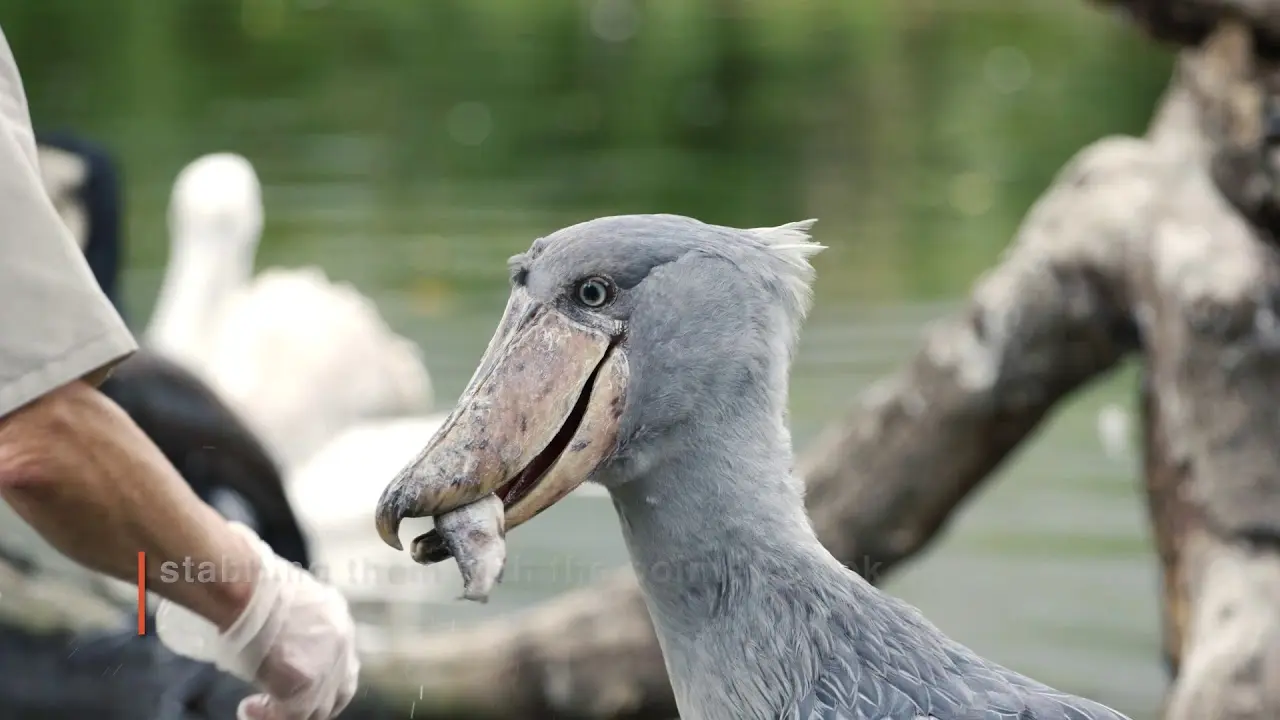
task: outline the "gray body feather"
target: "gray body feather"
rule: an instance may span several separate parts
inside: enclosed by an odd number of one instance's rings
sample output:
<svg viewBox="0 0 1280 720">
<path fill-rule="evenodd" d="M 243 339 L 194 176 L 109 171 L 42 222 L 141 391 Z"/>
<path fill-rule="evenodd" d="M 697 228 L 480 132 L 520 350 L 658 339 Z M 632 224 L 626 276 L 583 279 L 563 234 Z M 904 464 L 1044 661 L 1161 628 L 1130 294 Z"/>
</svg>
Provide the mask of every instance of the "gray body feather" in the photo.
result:
<svg viewBox="0 0 1280 720">
<path fill-rule="evenodd" d="M 856 633 L 849 636 L 848 647 L 825 665 L 812 688 L 778 717 L 792 720 L 1127 720 L 1122 714 L 1095 702 L 1063 693 L 980 658 L 937 633 L 932 627 L 910 627 L 900 628 L 879 627 L 878 638 L 858 640 Z"/>
<path fill-rule="evenodd" d="M 1064 694 L 987 661 L 945 636 L 912 607 L 883 593 L 838 562 L 819 542 L 804 510 L 802 484 L 792 475 L 792 449 L 786 422 L 788 373 L 798 331 L 809 306 L 812 271 L 807 259 L 822 248 L 808 240 L 809 222 L 752 230 L 725 228 L 674 215 L 608 217 L 567 228 L 535 242 L 531 251 L 512 259 L 513 279 L 542 300 L 581 314 L 564 300 L 581 277 L 608 275 L 619 289 L 616 300 L 588 320 L 624 326 L 630 378 L 615 456 L 590 477 L 610 491 L 684 720 L 1126 720 L 1123 715 L 1088 700 Z"/>
</svg>

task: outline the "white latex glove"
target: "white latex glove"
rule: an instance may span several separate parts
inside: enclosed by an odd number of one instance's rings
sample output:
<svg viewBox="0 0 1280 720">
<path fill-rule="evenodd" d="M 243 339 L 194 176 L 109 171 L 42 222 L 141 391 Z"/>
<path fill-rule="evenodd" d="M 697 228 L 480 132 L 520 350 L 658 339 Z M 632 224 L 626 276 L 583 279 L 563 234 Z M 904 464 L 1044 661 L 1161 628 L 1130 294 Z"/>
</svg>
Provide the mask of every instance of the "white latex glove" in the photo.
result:
<svg viewBox="0 0 1280 720">
<path fill-rule="evenodd" d="M 161 642 L 176 653 L 200 661 L 214 663 L 218 668 L 267 691 L 247 698 L 239 705 L 237 720 L 331 720 L 349 704 L 357 688 L 359 662 L 355 645 L 354 624 L 344 597 L 334 588 L 320 583 L 314 576 L 279 557 L 249 527 L 233 522 L 231 526 L 253 545 L 261 558 L 263 570 L 244 612 L 225 633 L 219 634 L 214 624 L 178 604 L 165 600 L 157 608 L 156 627 Z"/>
</svg>

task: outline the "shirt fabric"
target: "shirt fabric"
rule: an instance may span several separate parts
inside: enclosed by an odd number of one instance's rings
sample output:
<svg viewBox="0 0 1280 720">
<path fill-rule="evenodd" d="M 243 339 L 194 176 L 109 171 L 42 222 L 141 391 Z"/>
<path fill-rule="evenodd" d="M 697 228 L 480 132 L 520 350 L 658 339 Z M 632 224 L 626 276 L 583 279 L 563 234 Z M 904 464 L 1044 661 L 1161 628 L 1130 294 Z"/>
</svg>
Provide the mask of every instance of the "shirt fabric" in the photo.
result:
<svg viewBox="0 0 1280 720">
<path fill-rule="evenodd" d="M 0 418 L 68 383 L 82 378 L 98 384 L 114 366 L 137 350 L 136 340 L 98 283 L 69 228 L 61 220 L 43 185 L 25 92 L 11 47 L 0 29 Z"/>
</svg>

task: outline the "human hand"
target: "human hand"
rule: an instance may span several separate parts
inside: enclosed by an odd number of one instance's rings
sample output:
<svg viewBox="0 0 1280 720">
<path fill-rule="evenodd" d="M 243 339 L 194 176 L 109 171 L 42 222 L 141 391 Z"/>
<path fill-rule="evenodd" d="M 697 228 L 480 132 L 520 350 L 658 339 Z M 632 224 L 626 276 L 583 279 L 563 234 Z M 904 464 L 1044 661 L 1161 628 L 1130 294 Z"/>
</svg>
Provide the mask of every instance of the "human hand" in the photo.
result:
<svg viewBox="0 0 1280 720">
<path fill-rule="evenodd" d="M 355 647 L 354 624 L 344 598 L 336 589 L 320 583 L 312 574 L 278 557 L 251 529 L 237 523 L 230 523 L 255 548 L 262 564 L 252 596 L 240 617 L 222 634 L 208 621 L 174 602 L 163 601 L 157 611 L 156 626 L 161 642 L 178 654 L 215 664 L 220 669 L 254 684 L 266 692 L 247 697 L 239 707 L 238 720 L 330 720 L 345 708 L 357 689 L 359 662 Z"/>
</svg>

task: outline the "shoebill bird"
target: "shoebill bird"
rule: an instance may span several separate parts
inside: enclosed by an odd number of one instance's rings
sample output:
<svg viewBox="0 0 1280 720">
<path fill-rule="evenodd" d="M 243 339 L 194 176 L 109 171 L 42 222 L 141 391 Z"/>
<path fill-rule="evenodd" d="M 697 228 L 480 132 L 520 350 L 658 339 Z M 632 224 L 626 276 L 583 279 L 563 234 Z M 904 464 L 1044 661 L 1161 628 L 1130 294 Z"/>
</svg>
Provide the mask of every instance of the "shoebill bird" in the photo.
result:
<svg viewBox="0 0 1280 720">
<path fill-rule="evenodd" d="M 810 304 L 811 257 L 822 248 L 808 237 L 812 220 L 766 229 L 733 229 L 666 214 L 595 219 L 552 233 L 510 261 L 512 292 L 499 328 L 451 416 L 423 450 L 387 487 L 376 510 L 377 526 L 385 542 L 399 550 L 398 526 L 404 517 L 437 516 L 495 493 L 503 502 L 508 533 L 587 480 L 605 486 L 612 498 L 666 664 L 681 717 L 687 720 L 790 718 L 804 720 L 1125 720 L 1124 716 L 1095 702 L 1063 693 L 982 658 L 946 636 L 912 607 L 872 586 L 821 546 L 803 508 L 801 482 L 792 474 L 793 456 L 786 416 L 789 368 L 799 328 Z"/>
</svg>

